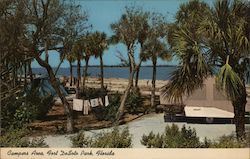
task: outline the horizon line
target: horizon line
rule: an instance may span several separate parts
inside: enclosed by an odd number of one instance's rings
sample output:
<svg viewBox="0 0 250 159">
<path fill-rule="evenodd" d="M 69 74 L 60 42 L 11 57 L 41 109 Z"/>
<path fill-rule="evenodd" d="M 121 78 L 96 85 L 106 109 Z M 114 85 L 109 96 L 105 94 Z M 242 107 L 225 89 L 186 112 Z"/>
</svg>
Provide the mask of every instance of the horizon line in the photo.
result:
<svg viewBox="0 0 250 159">
<path fill-rule="evenodd" d="M 114 65 L 105 65 L 102 67 L 128 67 L 130 66 L 126 66 Z M 177 65 L 158 65 L 155 67 L 175 67 L 179 65 Z M 100 65 L 90 65 L 87 67 L 100 67 Z M 142 65 L 144 66 L 140 66 L 143 67 L 153 67 L 153 65 Z M 39 67 L 32 67 L 32 69 L 35 68 L 45 68 L 41 66 Z M 58 69 L 63 68 L 71 68 L 69 67 L 61 67 Z M 74 65 L 73 64 L 73 68 L 78 66 Z M 58 67 L 54 67 L 54 66 L 51 68 L 56 68 Z M 82 66 L 80 67 L 84 67 L 86 66 Z"/>
</svg>

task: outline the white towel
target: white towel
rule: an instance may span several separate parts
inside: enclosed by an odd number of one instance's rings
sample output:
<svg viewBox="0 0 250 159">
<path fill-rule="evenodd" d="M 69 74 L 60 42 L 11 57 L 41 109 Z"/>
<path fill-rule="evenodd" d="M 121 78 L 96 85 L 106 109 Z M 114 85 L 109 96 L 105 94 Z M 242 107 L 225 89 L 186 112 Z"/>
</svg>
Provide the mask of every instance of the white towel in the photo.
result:
<svg viewBox="0 0 250 159">
<path fill-rule="evenodd" d="M 99 104 L 101 106 L 103 106 L 102 98 L 98 98 Z"/>
<path fill-rule="evenodd" d="M 89 105 L 84 105 L 83 115 L 84 113 L 84 115 L 88 115 L 89 109 Z"/>
<path fill-rule="evenodd" d="M 91 104 L 89 100 L 84 100 L 84 107 L 86 105 L 89 111 L 91 110 Z"/>
<path fill-rule="evenodd" d="M 96 99 L 91 99 L 90 102 L 92 107 L 96 107 L 100 105 L 99 104 L 98 98 L 94 98 Z"/>
<path fill-rule="evenodd" d="M 73 110 L 80 111 L 84 110 L 83 109 L 83 100 L 79 99 L 73 99 Z"/>
<path fill-rule="evenodd" d="M 107 94 L 105 97 L 105 106 L 108 106 L 109 104 L 109 100 Z"/>
</svg>

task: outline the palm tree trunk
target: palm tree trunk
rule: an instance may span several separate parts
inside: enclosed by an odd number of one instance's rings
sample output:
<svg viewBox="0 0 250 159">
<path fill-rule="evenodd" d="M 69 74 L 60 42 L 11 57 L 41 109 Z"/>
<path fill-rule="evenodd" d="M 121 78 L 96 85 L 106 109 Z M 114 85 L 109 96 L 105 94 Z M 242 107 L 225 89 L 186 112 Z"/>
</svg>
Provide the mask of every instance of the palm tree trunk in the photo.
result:
<svg viewBox="0 0 250 159">
<path fill-rule="evenodd" d="M 135 83 L 135 87 L 138 87 L 139 73 L 140 75 L 141 62 L 140 62 L 136 71 Z"/>
<path fill-rule="evenodd" d="M 80 92 L 79 88 L 81 79 L 81 75 L 80 71 L 81 65 L 80 59 L 78 56 L 77 63 L 77 80 L 76 93 L 76 98 L 79 98 L 79 94 Z"/>
<path fill-rule="evenodd" d="M 245 86 L 245 84 L 243 88 L 239 88 L 241 93 L 241 95 L 240 95 L 234 100 L 232 102 L 234 108 L 234 112 L 235 116 L 234 119 L 236 130 L 236 135 L 238 140 L 242 140 L 245 139 L 245 107 L 247 102 L 246 99 L 247 95 Z"/>
<path fill-rule="evenodd" d="M 101 78 L 101 89 L 104 89 L 104 78 L 103 80 L 104 76 L 104 72 L 103 68 L 104 70 L 103 65 L 103 61 L 102 54 L 100 54 L 100 68 L 101 76 L 100 74 Z"/>
<path fill-rule="evenodd" d="M 72 86 L 73 78 L 73 68 L 72 63 L 73 62 L 69 61 L 70 69 L 70 86 Z"/>
<path fill-rule="evenodd" d="M 50 81 L 52 86 L 55 90 L 63 103 L 67 118 L 67 131 L 68 133 L 72 133 L 73 131 L 73 121 L 72 110 L 68 102 L 67 101 L 67 100 L 61 91 L 59 87 L 59 85 L 57 81 L 54 73 L 53 70 L 50 65 L 41 59 L 40 57 L 36 56 L 35 58 L 40 65 L 45 68 L 46 68 L 47 71 L 50 78 Z"/>
<path fill-rule="evenodd" d="M 64 59 L 63 57 L 60 61 L 60 62 L 55 71 L 55 75 L 57 75 L 58 71 L 59 71 L 60 67 L 64 60 Z"/>
<path fill-rule="evenodd" d="M 131 75 L 133 70 L 132 67 L 131 61 L 129 59 L 129 74 Z M 132 80 L 132 87 L 134 83 L 133 82 Z"/>
<path fill-rule="evenodd" d="M 129 81 L 128 85 L 126 89 L 120 105 L 118 111 L 116 115 L 116 122 L 120 121 L 118 120 L 123 116 L 125 109 L 125 103 L 127 99 L 129 93 L 133 85 L 133 80 L 135 72 L 136 71 L 132 69 L 132 72 L 130 74 Z"/>
<path fill-rule="evenodd" d="M 128 46 L 128 52 L 129 50 L 128 54 L 130 63 L 131 72 L 130 73 L 128 85 L 123 96 L 122 100 L 117 113 L 116 116 L 116 123 L 114 124 L 118 124 L 119 118 L 120 120 L 123 115 L 125 110 L 125 103 L 127 99 L 129 93 L 133 85 L 133 83 L 134 75 L 137 69 L 138 69 L 135 64 L 134 58 L 133 54 L 134 56 L 133 47 L 135 45 L 131 44 L 132 45 Z M 139 64 L 141 62 L 140 60 Z"/>
<path fill-rule="evenodd" d="M 138 87 L 138 82 L 140 70 L 140 68 L 139 66 L 136 72 L 135 83 L 135 87 Z"/>
<path fill-rule="evenodd" d="M 86 63 L 84 69 L 84 74 L 83 81 L 83 85 L 82 83 L 83 89 L 85 87 L 85 83 L 88 73 L 87 74 L 88 66 L 89 58 L 87 58 L 85 59 Z"/>
<path fill-rule="evenodd" d="M 156 70 L 157 58 L 153 58 L 152 56 L 153 69 L 152 78 L 152 83 L 151 98 L 151 108 L 154 108 L 155 106 L 155 93 L 156 81 L 155 83 L 156 79 Z"/>
</svg>

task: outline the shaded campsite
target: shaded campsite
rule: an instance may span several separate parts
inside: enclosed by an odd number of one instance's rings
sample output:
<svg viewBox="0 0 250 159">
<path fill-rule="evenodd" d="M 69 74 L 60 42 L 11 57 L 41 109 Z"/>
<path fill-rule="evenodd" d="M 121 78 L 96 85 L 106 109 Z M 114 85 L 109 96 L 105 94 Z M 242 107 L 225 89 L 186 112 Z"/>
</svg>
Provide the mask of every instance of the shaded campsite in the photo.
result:
<svg viewBox="0 0 250 159">
<path fill-rule="evenodd" d="M 46 135 L 51 134 L 49 135 L 58 134 L 62 134 L 66 133 L 65 130 L 66 120 L 66 116 L 62 105 L 54 105 L 51 110 L 47 115 L 46 119 L 42 120 L 36 120 L 32 123 L 30 124 L 30 128 L 32 128 L 32 136 L 39 136 Z M 86 116 L 81 115 L 75 116 L 74 122 L 76 130 L 89 130 L 105 128 L 113 126 L 111 121 L 99 121 L 94 114 L 90 114 Z M 135 119 L 141 116 L 142 116 L 142 114 L 134 115 L 130 114 L 126 114 L 120 121 L 120 123 L 126 123 Z"/>
<path fill-rule="evenodd" d="M 67 93 L 66 97 L 70 105 L 73 110 L 73 115 L 75 127 L 75 131 L 84 130 L 90 130 L 111 127 L 114 123 L 115 113 L 119 103 L 121 94 L 124 90 L 126 83 L 126 79 L 105 79 L 106 82 L 109 89 L 104 95 L 108 97 L 110 106 L 106 105 L 107 106 L 101 105 L 103 106 L 94 107 L 86 114 L 84 114 L 84 109 L 83 104 L 79 110 L 74 110 L 74 101 L 77 101 L 77 105 L 78 103 L 84 100 L 75 98 L 75 94 L 74 87 L 67 89 Z M 32 130 L 32 136 L 38 136 L 52 134 L 62 134 L 67 133 L 65 129 L 67 118 L 61 101 L 59 97 L 54 97 L 54 103 L 52 107 L 47 114 L 42 120 L 36 120 L 29 125 Z M 138 99 L 136 98 L 137 101 L 129 101 L 135 104 L 137 108 L 134 108 L 126 112 L 124 116 L 119 120 L 119 124 L 124 124 L 135 119 L 142 116 L 147 113 L 154 111 L 154 109 L 150 109 L 150 96 L 147 92 L 150 88 L 150 86 L 146 86 L 147 80 L 140 80 L 139 85 L 142 89 L 142 93 L 139 95 Z M 87 80 L 86 85 L 90 87 L 86 88 L 88 93 L 87 98 L 85 93 L 85 99 L 96 99 L 100 98 L 102 93 L 98 88 L 99 84 L 98 79 L 95 78 Z M 40 91 L 44 90 L 48 91 L 40 94 L 49 94 L 54 91 L 47 88 L 51 87 L 44 81 L 40 83 L 39 88 Z M 114 83 L 118 83 L 120 80 L 120 84 L 117 85 Z M 66 89 L 68 85 L 66 81 Z M 137 105 L 139 101 L 141 104 Z M 62 79 L 59 80 L 63 83 Z M 159 103 L 159 98 L 157 98 L 157 99 Z M 159 92 L 156 93 L 159 94 Z"/>
</svg>

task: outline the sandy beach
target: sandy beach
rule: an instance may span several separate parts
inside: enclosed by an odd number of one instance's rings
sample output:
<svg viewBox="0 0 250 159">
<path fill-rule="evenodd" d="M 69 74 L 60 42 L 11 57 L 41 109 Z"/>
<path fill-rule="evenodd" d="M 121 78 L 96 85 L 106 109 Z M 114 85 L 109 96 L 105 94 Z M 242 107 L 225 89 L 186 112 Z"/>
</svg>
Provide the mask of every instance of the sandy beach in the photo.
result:
<svg viewBox="0 0 250 159">
<path fill-rule="evenodd" d="M 105 78 L 104 81 L 104 86 L 108 88 L 106 89 L 113 92 L 116 92 L 123 93 L 126 88 L 128 84 L 128 79 L 120 78 Z M 141 78 L 138 82 L 138 86 L 140 89 L 142 94 L 145 95 L 150 95 L 151 93 L 152 84 L 152 80 L 142 79 Z M 86 79 L 86 86 L 90 88 L 100 88 L 101 78 L 89 77 Z M 168 80 L 156 80 L 156 95 L 159 95 L 160 93 L 160 89 L 165 86 L 168 82 Z M 65 82 L 67 84 L 64 86 L 70 87 L 69 78 L 70 77 L 61 77 L 60 80 L 61 82 Z M 74 87 L 75 89 L 75 86 L 71 86 Z"/>
</svg>

